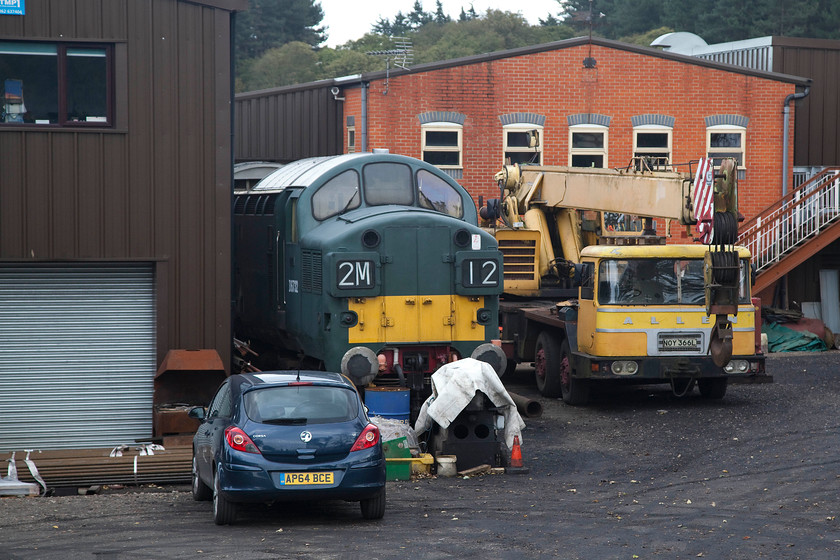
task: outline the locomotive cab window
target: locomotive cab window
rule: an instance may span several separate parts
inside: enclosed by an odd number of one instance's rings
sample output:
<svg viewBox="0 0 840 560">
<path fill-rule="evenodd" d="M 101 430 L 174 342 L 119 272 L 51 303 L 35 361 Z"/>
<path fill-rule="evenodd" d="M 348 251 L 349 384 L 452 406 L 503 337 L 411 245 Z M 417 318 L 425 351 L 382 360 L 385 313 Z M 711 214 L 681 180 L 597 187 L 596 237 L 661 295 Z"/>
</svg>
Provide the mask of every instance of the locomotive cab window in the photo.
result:
<svg viewBox="0 0 840 560">
<path fill-rule="evenodd" d="M 417 174 L 417 179 L 419 198 L 419 203 L 421 207 L 431 209 L 458 218 L 462 218 L 464 213 L 463 202 L 460 194 L 450 185 L 441 178 L 425 170 L 420 170 Z"/>
<path fill-rule="evenodd" d="M 365 202 L 372 206 L 392 204 L 410 206 L 414 205 L 414 188 L 411 170 L 409 166 L 397 163 L 370 163 L 363 168 Z"/>
<path fill-rule="evenodd" d="M 359 207 L 361 203 L 359 188 L 359 177 L 357 172 L 353 170 L 348 170 L 325 182 L 312 197 L 312 206 L 313 216 L 318 220 L 323 220 L 346 211 Z"/>
</svg>

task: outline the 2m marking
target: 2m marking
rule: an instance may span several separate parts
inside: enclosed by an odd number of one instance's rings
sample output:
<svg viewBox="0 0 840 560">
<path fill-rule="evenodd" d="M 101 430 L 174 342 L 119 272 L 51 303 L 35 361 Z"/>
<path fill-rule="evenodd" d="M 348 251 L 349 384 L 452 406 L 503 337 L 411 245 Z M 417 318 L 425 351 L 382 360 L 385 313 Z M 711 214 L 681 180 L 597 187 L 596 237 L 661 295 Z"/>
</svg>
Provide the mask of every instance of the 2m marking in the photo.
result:
<svg viewBox="0 0 840 560">
<path fill-rule="evenodd" d="M 352 261 L 339 261 L 337 264 L 338 289 L 349 289 L 370 288 L 374 287 L 374 261 L 366 260 Z"/>
</svg>

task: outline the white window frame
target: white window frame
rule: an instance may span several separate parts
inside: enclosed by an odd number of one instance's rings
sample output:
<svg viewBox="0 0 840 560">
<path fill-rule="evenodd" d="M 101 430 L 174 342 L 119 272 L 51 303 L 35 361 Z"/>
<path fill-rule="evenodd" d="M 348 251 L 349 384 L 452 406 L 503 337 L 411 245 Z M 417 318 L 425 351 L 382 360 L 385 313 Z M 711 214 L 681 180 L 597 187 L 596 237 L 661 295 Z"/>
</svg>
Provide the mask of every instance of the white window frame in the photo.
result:
<svg viewBox="0 0 840 560">
<path fill-rule="evenodd" d="M 445 122 L 432 122 L 421 125 L 421 150 L 420 159 L 425 161 L 425 152 L 457 152 L 458 156 L 458 161 L 457 165 L 434 165 L 440 169 L 463 169 L 463 125 L 457 123 Z M 457 146 L 427 146 L 427 132 L 457 132 Z"/>
<path fill-rule="evenodd" d="M 672 159 L 673 127 L 661 125 L 640 125 L 633 128 L 633 153 L 634 157 L 644 157 L 648 154 L 660 154 L 666 151 L 667 163 L 671 165 Z M 640 148 L 638 145 L 638 134 L 651 133 L 667 134 L 667 146 L 663 148 L 659 147 L 646 147 Z"/>
<path fill-rule="evenodd" d="M 583 125 L 573 125 L 569 127 L 569 150 L 568 165 L 572 166 L 573 157 L 577 155 L 590 155 L 595 156 L 600 155 L 604 158 L 602 168 L 608 168 L 609 127 L 599 125 L 585 124 Z M 603 134 L 603 148 L 574 148 L 573 143 L 574 133 L 598 133 Z"/>
<path fill-rule="evenodd" d="M 738 166 L 739 170 L 746 170 L 746 128 L 734 125 L 715 125 L 707 127 L 706 132 L 706 149 L 707 157 L 715 159 L 717 154 L 731 154 L 735 152 L 740 154 L 740 162 Z M 712 148 L 711 143 L 711 137 L 713 133 L 721 133 L 740 134 L 741 137 L 740 146 L 735 148 L 729 147 L 718 147 Z"/>
<path fill-rule="evenodd" d="M 543 137 L 544 127 L 537 125 L 526 123 L 514 123 L 503 126 L 503 155 L 502 153 L 503 164 L 507 164 L 507 154 L 511 152 L 526 153 L 532 156 L 535 152 L 539 154 L 539 161 L 535 162 L 537 164 L 544 164 L 543 159 Z M 526 133 L 532 131 L 537 131 L 538 145 L 534 148 L 508 145 L 508 133 L 515 132 Z"/>
</svg>

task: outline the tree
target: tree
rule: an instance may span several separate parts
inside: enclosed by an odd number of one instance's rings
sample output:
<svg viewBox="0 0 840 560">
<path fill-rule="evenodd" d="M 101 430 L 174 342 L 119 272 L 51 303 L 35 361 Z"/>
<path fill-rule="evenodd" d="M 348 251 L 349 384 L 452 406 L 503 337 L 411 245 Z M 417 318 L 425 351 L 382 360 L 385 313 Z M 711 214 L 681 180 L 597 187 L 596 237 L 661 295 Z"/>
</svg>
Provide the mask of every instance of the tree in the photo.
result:
<svg viewBox="0 0 840 560">
<path fill-rule="evenodd" d="M 478 18 L 474 8 L 471 3 L 469 10 L 465 12 L 463 7 L 461 8 L 461 12 L 459 16 L 459 21 L 462 22 L 473 20 Z"/>
<path fill-rule="evenodd" d="M 412 12 L 408 13 L 407 19 L 409 24 L 412 29 L 417 29 L 433 21 L 433 15 L 424 11 L 420 0 L 415 0 Z"/>
<path fill-rule="evenodd" d="M 399 11 L 394 18 L 393 24 L 388 18 L 380 18 L 372 28 L 373 32 L 386 36 L 403 36 L 413 28 L 408 17 Z"/>
<path fill-rule="evenodd" d="M 250 91 L 299 83 L 305 83 L 318 79 L 318 57 L 312 46 L 303 42 L 296 41 L 287 43 L 281 47 L 269 49 L 249 66 L 248 75 L 242 75 L 245 91 Z"/>
<path fill-rule="evenodd" d="M 579 35 L 588 35 L 591 29 L 593 35 L 598 35 L 610 38 L 615 38 L 610 28 L 611 16 L 615 3 L 621 0 L 561 0 L 561 8 L 560 19 L 577 31 Z"/>
<path fill-rule="evenodd" d="M 443 12 L 443 8 L 441 0 L 436 0 L 436 10 L 434 14 L 434 22 L 441 25 L 450 22 L 451 18 Z"/>
<path fill-rule="evenodd" d="M 235 23 L 235 37 L 236 61 L 241 62 L 247 59 L 255 59 L 261 56 L 267 51 L 293 41 L 298 41 L 315 46 L 325 41 L 326 37 L 324 28 L 319 26 L 323 19 L 323 12 L 317 0 L 250 0 L 248 10 L 236 14 Z"/>
</svg>

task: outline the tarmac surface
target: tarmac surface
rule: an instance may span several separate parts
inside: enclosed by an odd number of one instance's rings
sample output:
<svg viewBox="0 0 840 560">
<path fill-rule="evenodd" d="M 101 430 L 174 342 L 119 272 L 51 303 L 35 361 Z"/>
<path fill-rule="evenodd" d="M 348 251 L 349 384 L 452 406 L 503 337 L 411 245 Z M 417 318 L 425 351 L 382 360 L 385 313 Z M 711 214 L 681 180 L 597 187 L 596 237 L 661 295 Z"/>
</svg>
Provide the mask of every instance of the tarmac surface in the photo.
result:
<svg viewBox="0 0 840 560">
<path fill-rule="evenodd" d="M 732 385 L 723 401 L 706 401 L 696 392 L 679 399 L 664 385 L 599 394 L 589 408 L 570 408 L 557 399 L 540 399 L 526 371 L 504 380 L 511 391 L 541 400 L 543 416 L 526 420 L 522 451 L 529 474 L 420 479 L 388 483 L 388 505 L 383 521 L 363 521 L 356 503 L 258 506 L 247 509 L 234 526 L 215 527 L 208 502 L 194 502 L 187 486 L 152 486 L 106 489 L 98 495 L 0 499 L 0 559 L 145 559 L 149 558 L 254 559 L 451 559 L 455 558 L 674 559 L 836 559 L 840 552 L 840 351 L 821 352 L 769 355 L 766 367 L 776 382 L 762 385 Z"/>
</svg>

